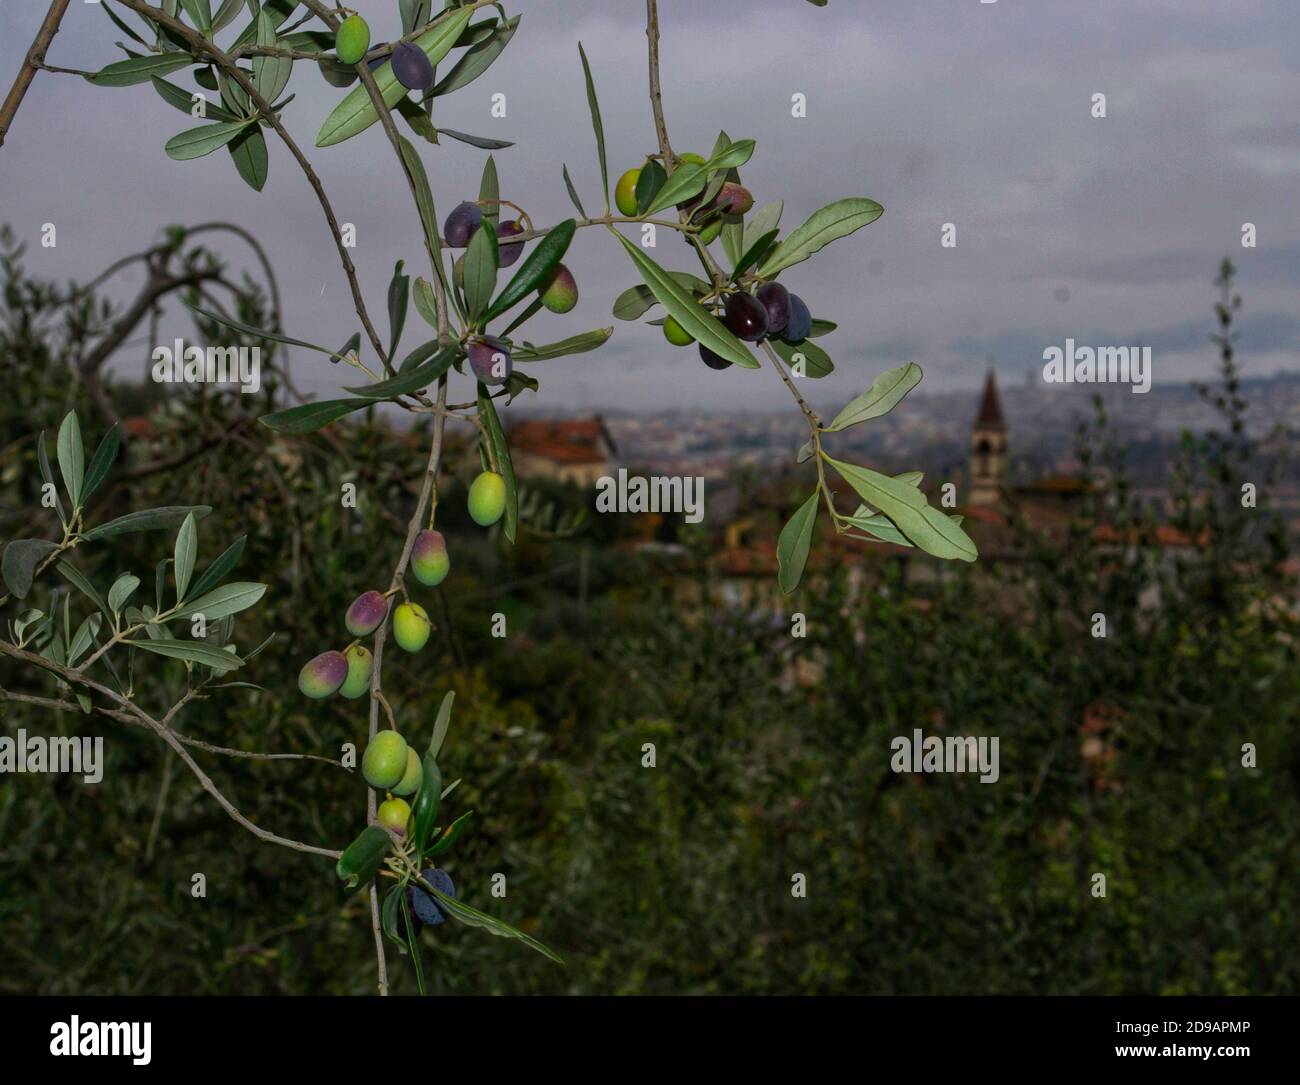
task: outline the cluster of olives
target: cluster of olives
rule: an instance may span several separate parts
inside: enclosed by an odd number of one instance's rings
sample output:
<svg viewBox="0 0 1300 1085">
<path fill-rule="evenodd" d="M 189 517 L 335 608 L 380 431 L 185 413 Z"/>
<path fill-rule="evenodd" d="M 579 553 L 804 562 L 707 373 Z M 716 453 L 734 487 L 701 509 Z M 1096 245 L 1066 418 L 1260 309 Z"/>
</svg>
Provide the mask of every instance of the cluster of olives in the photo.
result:
<svg viewBox="0 0 1300 1085">
<path fill-rule="evenodd" d="M 377 821 L 395 835 L 403 837 L 410 827 L 412 811 L 407 799 L 416 794 L 422 781 L 423 772 L 420 758 L 396 730 L 380 731 L 368 744 L 362 756 L 362 774 L 368 785 L 386 794 L 386 798 L 377 809 Z M 420 885 L 413 884 L 407 888 L 408 905 L 418 927 L 422 924 L 438 925 L 445 920 L 446 914 L 432 895 Z M 429 866 L 422 873 L 423 879 L 448 896 L 456 897 L 454 884 L 446 871 Z"/>
<path fill-rule="evenodd" d="M 336 693 L 348 699 L 357 699 L 368 691 L 373 669 L 373 653 L 358 641 L 375 633 L 384 622 L 388 611 L 387 595 L 371 589 L 356 598 L 345 613 L 346 629 L 356 640 L 343 651 L 331 650 L 317 656 L 304 665 L 299 676 L 299 690 L 312 699 L 322 699 Z M 444 535 L 429 528 L 417 534 L 411 554 L 410 569 L 415 578 L 427 587 L 442 584 L 449 571 L 449 559 Z M 494 471 L 484 471 L 474 479 L 468 494 L 468 510 L 472 519 L 481 526 L 492 526 L 505 513 L 506 489 L 504 477 Z M 425 609 L 409 599 L 393 609 L 393 637 L 398 646 L 409 653 L 421 650 L 429 640 L 432 625 Z"/>
<path fill-rule="evenodd" d="M 510 344 L 504 340 L 489 336 L 479 336 L 468 344 L 469 361 L 476 378 L 486 385 L 496 386 L 506 383 L 513 369 Z M 578 303 L 578 286 L 572 273 L 564 264 L 558 264 L 538 288 L 538 297 L 541 305 L 550 311 L 559 314 L 569 313 Z M 465 201 L 455 207 L 447 217 L 444 226 L 444 241 L 449 248 L 466 249 L 482 223 L 483 213 L 478 203 Z M 504 220 L 496 228 L 498 241 L 499 267 L 509 267 L 519 259 L 524 247 L 524 242 L 502 243 L 506 239 L 526 232 L 519 220 Z M 461 254 L 453 268 L 453 284 L 463 287 L 465 254 Z"/>
<path fill-rule="evenodd" d="M 322 71 L 328 81 L 337 86 L 348 86 L 355 78 L 355 73 L 349 70 L 363 59 L 369 49 L 371 39 L 369 26 L 360 15 L 352 14 L 340 24 L 335 37 L 335 63 L 322 62 Z M 393 47 L 389 58 L 395 77 L 402 86 L 409 90 L 426 91 L 434 84 L 434 66 L 421 48 L 404 40 Z M 383 55 L 368 61 L 368 66 L 374 71 L 386 61 Z"/>
<path fill-rule="evenodd" d="M 418 792 L 423 776 L 421 759 L 396 730 L 386 730 L 378 733 L 367 745 L 362 758 L 362 774 L 368 785 L 386 794 L 386 800 L 379 805 L 377 813 L 379 822 L 395 834 L 402 835 L 407 831 L 412 810 L 406 799 Z"/>
<path fill-rule="evenodd" d="M 797 343 L 808 337 L 812 327 L 811 311 L 803 300 L 776 281 L 761 282 L 753 293 L 743 288 L 728 294 L 722 301 L 721 322 L 742 341 L 759 342 L 770 335 L 789 343 Z M 708 245 L 718 237 L 724 224 L 737 221 L 753 207 L 753 195 L 738 182 L 725 181 L 710 201 L 703 203 L 703 193 L 677 206 L 700 228 L 697 235 L 701 244 Z M 635 217 L 639 211 L 637 188 L 643 168 L 628 169 L 620 178 L 615 188 L 615 203 L 622 214 Z M 674 346 L 688 346 L 696 340 L 672 315 L 663 322 L 663 335 Z M 733 364 L 701 344 L 698 351 L 705 364 L 715 369 L 723 369 Z M 703 157 L 693 152 L 679 155 L 679 163 L 707 164 Z"/>
<path fill-rule="evenodd" d="M 768 281 L 760 284 L 752 294 L 742 289 L 728 294 L 724 299 L 721 321 L 738 339 L 751 342 L 759 342 L 771 335 L 791 344 L 796 344 L 807 338 L 812 328 L 811 312 L 804 301 L 778 282 Z M 664 336 L 675 345 L 688 345 L 693 339 L 671 316 L 664 323 Z M 724 369 L 732 364 L 700 343 L 698 351 L 705 364 L 715 369 Z"/>
</svg>

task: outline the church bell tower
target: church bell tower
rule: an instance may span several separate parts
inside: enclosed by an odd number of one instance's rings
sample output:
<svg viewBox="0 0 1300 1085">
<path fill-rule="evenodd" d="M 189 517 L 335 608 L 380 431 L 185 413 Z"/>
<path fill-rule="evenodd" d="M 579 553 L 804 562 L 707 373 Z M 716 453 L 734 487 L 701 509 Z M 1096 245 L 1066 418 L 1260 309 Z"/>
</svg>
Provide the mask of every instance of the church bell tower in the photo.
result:
<svg viewBox="0 0 1300 1085">
<path fill-rule="evenodd" d="M 973 505 L 991 505 L 999 503 L 1007 465 L 1007 431 L 993 369 L 987 375 L 978 412 L 972 429 L 971 446 L 971 488 L 968 502 Z"/>
</svg>

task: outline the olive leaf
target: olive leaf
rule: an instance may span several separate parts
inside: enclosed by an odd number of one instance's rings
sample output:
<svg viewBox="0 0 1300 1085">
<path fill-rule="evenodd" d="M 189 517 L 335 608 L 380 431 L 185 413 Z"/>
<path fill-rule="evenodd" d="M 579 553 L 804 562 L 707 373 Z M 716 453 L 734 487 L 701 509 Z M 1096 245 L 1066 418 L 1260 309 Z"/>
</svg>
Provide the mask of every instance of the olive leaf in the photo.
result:
<svg viewBox="0 0 1300 1085">
<path fill-rule="evenodd" d="M 779 231 L 772 229 L 761 235 L 747 248 L 736 262 L 730 279 L 735 282 L 751 267 L 765 256 L 775 242 Z M 741 245 L 745 244 L 742 236 Z"/>
<path fill-rule="evenodd" d="M 378 112 L 366 86 L 361 84 L 351 90 L 327 117 L 316 138 L 317 147 L 333 146 L 362 132 L 378 120 Z M 433 65 L 437 65 L 451 50 L 468 23 L 475 9 L 468 7 L 449 12 L 435 25 L 411 42 L 423 51 Z M 409 92 L 397 79 L 390 62 L 386 62 L 373 73 L 375 82 L 387 107 L 391 109 Z"/>
<path fill-rule="evenodd" d="M 242 555 L 246 542 L 246 536 L 241 536 L 216 558 L 192 585 L 193 596 L 199 597 L 217 585 L 234 567 Z"/>
<path fill-rule="evenodd" d="M 152 531 L 163 529 L 178 528 L 191 512 L 198 521 L 212 511 L 212 505 L 167 505 L 161 508 L 148 508 L 135 512 L 131 512 L 86 531 L 81 535 L 86 542 L 129 534 L 133 531 Z"/>
<path fill-rule="evenodd" d="M 495 935 L 519 940 L 556 963 L 563 964 L 563 960 L 555 953 L 542 943 L 506 923 L 476 909 L 438 890 L 422 877 L 418 879 L 421 887 L 432 894 L 444 911 L 467 925 L 482 928 Z"/>
<path fill-rule="evenodd" d="M 435 354 L 431 360 L 408 370 L 403 362 L 403 371 L 396 377 L 369 385 L 345 388 L 349 392 L 368 400 L 379 400 L 390 399 L 426 388 L 448 371 L 453 361 L 461 355 L 460 347 L 453 345 Z M 416 350 L 432 348 L 436 351 L 437 341 L 433 340 Z"/>
<path fill-rule="evenodd" d="M 455 698 L 455 690 L 449 690 L 442 699 L 436 719 L 429 747 L 427 752 L 436 758 L 442 748 L 450 724 L 451 714 Z"/>
<path fill-rule="evenodd" d="M 265 138 L 257 125 L 250 125 L 226 145 L 239 175 L 250 187 L 259 192 L 263 189 L 269 173 L 269 158 Z"/>
<path fill-rule="evenodd" d="M 629 288 L 620 294 L 613 307 L 613 316 L 623 320 L 636 320 L 656 304 L 658 299 L 650 287 L 642 283 Z M 707 294 L 712 287 L 702 279 L 687 272 L 669 271 L 665 272 L 689 292 L 700 295 Z"/>
<path fill-rule="evenodd" d="M 495 456 L 497 467 L 505 482 L 506 500 L 503 522 L 503 530 L 508 540 L 513 544 L 516 540 L 518 521 L 518 495 L 516 478 L 506 437 L 494 404 L 484 385 L 480 382 L 478 386 L 478 415 L 485 423 Z"/>
<path fill-rule="evenodd" d="M 815 490 L 791 517 L 780 533 L 777 544 L 778 580 L 782 590 L 788 594 L 796 589 L 801 579 L 806 563 L 815 527 L 821 491 Z"/>
<path fill-rule="evenodd" d="M 233 582 L 221 586 L 198 598 L 193 598 L 181 609 L 174 614 L 174 618 L 185 618 L 202 613 L 207 621 L 214 621 L 240 612 L 256 604 L 265 594 L 267 586 L 259 583 L 245 582 Z"/>
<path fill-rule="evenodd" d="M 621 234 L 616 234 L 640 271 L 647 285 L 659 301 L 687 332 L 718 356 L 747 368 L 758 368 L 758 364 L 737 337 L 702 307 L 688 291 L 684 289 L 674 277 L 663 269 Z"/>
<path fill-rule="evenodd" d="M 794 371 L 797 377 L 822 378 L 834 370 L 834 363 L 823 349 L 807 340 L 792 344 L 778 338 L 767 340 L 776 352 Z"/>
<path fill-rule="evenodd" d="M 663 184 L 646 210 L 645 214 L 653 214 L 665 208 L 688 200 L 703 190 L 708 176 L 707 168 L 691 162 L 679 165 Z"/>
<path fill-rule="evenodd" d="M 98 85 L 116 87 L 132 86 L 149 81 L 152 77 L 166 75 L 193 64 L 195 59 L 187 53 L 168 53 L 135 57 L 109 64 L 98 72 L 85 75 L 86 80 Z"/>
<path fill-rule="evenodd" d="M 742 249 L 746 252 L 750 251 L 758 239 L 769 232 L 778 229 L 783 209 L 783 201 L 778 200 L 755 210 L 750 216 L 743 232 Z"/>
<path fill-rule="evenodd" d="M 90 581 L 74 566 L 65 560 L 59 560 L 56 567 L 62 576 L 66 579 L 93 603 L 107 617 L 112 621 L 113 613 L 109 606 Z"/>
<path fill-rule="evenodd" d="M 468 316 L 472 322 L 489 305 L 496 283 L 499 264 L 499 250 L 496 232 L 491 221 L 485 215 L 479 229 L 475 231 L 470 240 L 465 258 L 463 284 Z"/>
<path fill-rule="evenodd" d="M 526 296 L 539 288 L 544 280 L 552 273 L 565 254 L 576 230 L 576 221 L 568 218 L 551 229 L 539 242 L 501 293 L 479 319 L 478 324 L 483 327 L 515 305 Z"/>
<path fill-rule="evenodd" d="M 411 181 L 425 237 L 426 245 L 431 255 L 433 265 L 444 291 L 448 288 L 442 264 L 441 253 L 442 249 L 435 206 L 426 171 L 415 147 L 403 137 L 399 137 L 399 145 L 403 165 Z M 436 317 L 431 323 L 437 327 Z"/>
<path fill-rule="evenodd" d="M 644 216 L 648 211 L 655 198 L 667 180 L 667 175 L 663 167 L 658 161 L 650 160 L 641 168 L 635 188 L 635 197 L 639 215 Z"/>
<path fill-rule="evenodd" d="M 860 507 L 852 517 L 847 518 L 846 522 L 882 541 L 911 548 L 915 545 L 905 536 L 889 518 L 880 513 L 874 513 L 865 505 Z"/>
<path fill-rule="evenodd" d="M 380 867 L 392 843 L 392 839 L 388 832 L 380 826 L 370 825 L 346 848 L 336 864 L 336 873 L 348 889 L 354 889 L 361 885 L 368 884 Z"/>
<path fill-rule="evenodd" d="M 414 281 L 411 293 L 413 302 L 417 312 L 431 328 L 437 330 L 438 324 L 437 304 L 432 285 L 422 277 L 417 277 Z"/>
<path fill-rule="evenodd" d="M 195 101 L 195 95 L 156 76 L 151 76 L 150 80 L 155 89 L 164 100 L 185 114 L 191 116 Z M 234 114 L 214 103 L 205 103 L 204 114 L 207 119 L 219 121 L 235 121 L 240 119 Z"/>
<path fill-rule="evenodd" d="M 711 174 L 719 170 L 733 169 L 745 164 L 751 158 L 757 142 L 751 139 L 746 139 L 729 143 L 724 149 L 716 151 L 706 164 L 704 168 L 707 173 Z"/>
<path fill-rule="evenodd" d="M 110 609 L 114 614 L 120 613 L 126 601 L 140 585 L 140 578 L 130 574 L 121 574 L 110 587 L 107 597 L 107 602 Z"/>
<path fill-rule="evenodd" d="M 583 46 L 580 41 L 578 46 L 583 69 L 590 114 L 597 147 L 604 199 L 607 212 L 609 208 L 609 185 L 604 133 L 600 110 L 589 63 Z"/>
<path fill-rule="evenodd" d="M 53 480 L 53 476 L 46 448 L 45 433 L 43 430 L 38 436 L 37 445 L 37 454 L 38 468 L 45 484 L 50 487 L 50 491 L 54 497 L 56 511 L 61 522 L 66 524 L 68 519 Z"/>
<path fill-rule="evenodd" d="M 293 61 L 290 57 L 260 55 L 253 58 L 252 65 L 253 72 L 252 81 L 259 94 L 268 102 L 275 102 L 285 88 L 292 73 Z M 260 11 L 257 18 L 256 41 L 259 46 L 271 47 L 276 45 L 276 26 L 265 11 Z"/>
<path fill-rule="evenodd" d="M 525 342 L 515 348 L 513 354 L 514 360 L 540 360 L 556 358 L 568 355 L 586 352 L 597 349 L 609 340 L 613 333 L 613 326 L 580 334 L 555 343 L 538 346 Z"/>
<path fill-rule="evenodd" d="M 830 424 L 824 428 L 826 432 L 833 432 L 889 413 L 922 380 L 922 370 L 914 363 L 909 363 L 884 372 L 875 379 L 869 389 L 857 396 L 844 407 Z"/>
<path fill-rule="evenodd" d="M 823 458 L 849 483 L 862 499 L 885 514 L 916 546 L 939 558 L 975 561 L 978 555 L 977 548 L 960 526 L 943 513 L 929 506 L 922 492 L 905 482 L 862 467 L 834 460 L 823 453 Z"/>
<path fill-rule="evenodd" d="M 421 784 L 413 805 L 413 841 L 417 852 L 421 852 L 426 845 L 431 834 L 440 804 L 442 791 L 441 774 L 434 753 L 426 753 L 422 760 L 422 775 Z"/>
<path fill-rule="evenodd" d="M 70 411 L 64 418 L 59 430 L 56 443 L 56 454 L 64 484 L 74 509 L 80 506 L 80 501 L 85 469 L 84 449 L 78 420 L 75 412 Z"/>
<path fill-rule="evenodd" d="M 243 120 L 234 122 L 218 122 L 183 131 L 170 139 L 164 146 L 165 153 L 171 158 L 178 161 L 193 160 L 207 155 L 231 142 L 251 124 L 256 123 L 251 120 Z"/>
<path fill-rule="evenodd" d="M 388 352 L 388 362 L 393 358 L 403 330 L 408 309 L 410 277 L 402 273 L 404 261 L 398 260 L 388 290 L 388 308 L 390 323 L 390 340 Z"/>
<path fill-rule="evenodd" d="M 562 169 L 562 174 L 566 189 L 570 199 L 576 209 L 583 218 L 588 217 L 577 193 L 565 164 Z"/>
<path fill-rule="evenodd" d="M 193 304 L 188 305 L 191 310 L 218 324 L 254 337 L 282 343 L 287 345 L 301 347 L 336 357 L 338 353 L 322 346 L 287 336 L 281 333 L 255 327 L 219 313 Z"/>
<path fill-rule="evenodd" d="M 482 208 L 482 219 L 491 223 L 495 230 L 499 226 L 500 208 L 499 202 L 500 196 L 499 179 L 494 157 L 488 154 L 481 178 L 478 198 Z"/>
<path fill-rule="evenodd" d="M 278 432 L 293 435 L 302 435 L 314 432 L 349 414 L 372 404 L 374 400 L 367 398 L 351 398 L 315 402 L 263 415 L 258 421 Z"/>
<path fill-rule="evenodd" d="M 757 274 L 763 278 L 772 278 L 785 269 L 805 260 L 831 242 L 875 221 L 883 212 L 883 207 L 875 201 L 864 198 L 849 198 L 830 204 L 816 212 L 782 241 L 759 268 Z"/>
<path fill-rule="evenodd" d="M 235 669 L 243 665 L 244 661 L 235 654 L 220 648 L 216 648 L 196 640 L 177 640 L 164 638 L 141 640 L 129 640 L 125 642 L 131 647 L 141 649 L 156 654 L 206 666 L 222 672 Z"/>
<path fill-rule="evenodd" d="M 81 503 L 84 504 L 103 482 L 117 456 L 120 446 L 119 424 L 115 423 L 101 440 L 90 460 L 81 486 Z"/>
<path fill-rule="evenodd" d="M 511 41 L 522 15 L 517 15 L 496 27 L 490 34 L 467 50 L 447 74 L 430 91 L 434 97 L 448 94 L 467 85 L 485 72 Z"/>
<path fill-rule="evenodd" d="M 210 4 L 210 0 L 180 0 L 181 5 L 197 29 L 206 37 L 210 37 L 212 33 L 212 18 Z"/>
<path fill-rule="evenodd" d="M 492 150 L 504 149 L 513 146 L 514 142 L 476 136 L 446 128 L 436 129 L 437 133 L 443 134 L 481 149 Z"/>
<path fill-rule="evenodd" d="M 197 531 L 194 515 L 190 514 L 184 520 L 177 534 L 174 550 L 173 572 L 176 591 L 176 600 L 178 604 L 184 600 L 197 556 Z"/>
<path fill-rule="evenodd" d="M 424 853 L 424 858 L 431 859 L 447 851 L 462 834 L 467 823 L 473 812 L 471 809 L 459 816 Z"/>
<path fill-rule="evenodd" d="M 49 554 L 58 549 L 57 545 L 46 540 L 30 539 L 17 539 L 8 543 L 0 560 L 0 573 L 9 589 L 16 598 L 24 599 L 30 590 L 36 568 Z"/>
</svg>

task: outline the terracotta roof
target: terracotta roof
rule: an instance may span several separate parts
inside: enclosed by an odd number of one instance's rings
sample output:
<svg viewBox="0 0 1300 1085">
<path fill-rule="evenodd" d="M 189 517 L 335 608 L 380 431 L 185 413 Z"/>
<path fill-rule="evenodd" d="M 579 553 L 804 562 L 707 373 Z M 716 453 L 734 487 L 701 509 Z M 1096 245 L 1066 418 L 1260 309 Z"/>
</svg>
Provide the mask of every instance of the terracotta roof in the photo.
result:
<svg viewBox="0 0 1300 1085">
<path fill-rule="evenodd" d="M 158 434 L 157 428 L 150 418 L 143 416 L 133 416 L 123 420 L 123 427 L 128 436 L 134 438 L 142 438 L 148 440 L 156 438 Z"/>
<path fill-rule="evenodd" d="M 510 431 L 509 442 L 512 448 L 561 463 L 602 463 L 610 457 L 600 446 L 602 441 L 608 450 L 613 451 L 613 443 L 599 417 L 590 419 L 560 420 L 532 420 L 519 423 Z"/>
<path fill-rule="evenodd" d="M 975 429 L 992 429 L 1005 432 L 1006 428 L 994 373 L 991 368 L 987 375 L 979 410 L 974 425 Z"/>
<path fill-rule="evenodd" d="M 1041 493 L 1086 493 L 1092 488 L 1087 481 L 1076 477 L 1066 476 L 1055 476 L 1042 478 L 1016 488 L 1017 492 L 1026 494 Z"/>
<path fill-rule="evenodd" d="M 1161 524 L 1155 526 L 1154 541 L 1157 546 L 1172 547 L 1207 546 L 1209 539 L 1209 532 L 1203 532 L 1199 538 L 1195 539 L 1173 525 Z M 1122 534 L 1114 525 L 1100 524 L 1093 532 L 1094 540 L 1100 542 L 1115 542 L 1126 541 L 1132 544 L 1138 544 L 1142 538 L 1138 529 L 1131 529 Z"/>
</svg>

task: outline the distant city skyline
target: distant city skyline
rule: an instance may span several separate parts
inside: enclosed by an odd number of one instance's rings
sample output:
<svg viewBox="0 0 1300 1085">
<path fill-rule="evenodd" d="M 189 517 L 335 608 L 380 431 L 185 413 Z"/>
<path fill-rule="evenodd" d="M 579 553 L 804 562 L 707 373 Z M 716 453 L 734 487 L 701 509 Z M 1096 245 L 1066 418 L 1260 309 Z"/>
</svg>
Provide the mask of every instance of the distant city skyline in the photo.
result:
<svg viewBox="0 0 1300 1085">
<path fill-rule="evenodd" d="M 822 341 L 838 369 L 816 387 L 819 400 L 844 402 L 883 369 L 913 360 L 927 372 L 923 390 L 976 389 L 991 362 L 1005 389 L 1021 385 L 1046 348 L 1065 341 L 1152 347 L 1155 388 L 1211 374 L 1213 278 L 1223 255 L 1240 266 L 1242 365 L 1255 376 L 1300 369 L 1300 224 L 1293 208 L 1300 166 L 1294 104 L 1300 100 L 1300 44 L 1293 2 L 1278 0 L 1045 3 L 852 4 L 834 0 L 822 10 L 797 0 L 662 2 L 664 105 L 676 148 L 708 150 L 718 130 L 759 141 L 744 177 L 759 204 L 784 197 L 786 232 L 823 204 L 848 195 L 868 195 L 885 205 L 884 217 L 784 276 L 837 331 Z M 169 222 L 238 220 L 266 243 L 280 278 L 288 333 L 341 343 L 357 326 L 320 210 L 296 165 L 274 140 L 266 191 L 251 192 L 220 153 L 193 163 L 168 160 L 161 145 L 187 124 L 147 86 L 101 89 L 74 77 L 40 73 L 0 153 L 1 217 L 28 243 L 27 268 L 39 277 L 89 279 L 121 255 L 148 246 Z M 439 124 L 517 142 L 496 154 L 504 196 L 523 203 L 541 224 L 572 214 L 559 173 L 566 163 L 589 210 L 602 203 L 577 49 L 580 39 L 590 55 L 607 131 L 611 174 L 636 164 L 656 143 L 646 97 L 643 5 L 571 0 L 541 8 L 523 4 L 519 34 L 490 73 L 439 105 Z M 616 335 L 600 352 L 523 367 L 543 382 L 541 395 L 520 400 L 531 409 L 776 409 L 790 400 L 772 374 L 703 368 L 693 350 L 668 347 L 657 330 L 610 317 L 615 296 L 638 277 L 604 230 L 581 230 L 569 258 L 582 295 L 576 312 L 528 327 L 537 342 L 612 324 Z M 339 95 L 306 63 L 294 72 L 285 119 L 315 164 L 343 220 L 357 223 L 355 261 L 377 320 L 395 260 L 426 272 L 409 194 L 378 128 L 336 148 L 313 149 L 315 128 Z M 92 70 L 123 56 L 112 43 L 122 37 L 97 4 L 72 4 L 48 61 Z M 441 213 L 476 192 L 485 152 L 450 142 L 421 146 Z M 0 5 L 0 71 L 7 82 L 34 36 L 44 4 Z M 304 391 L 329 396 L 339 388 L 339 370 L 305 351 L 294 352 L 294 379 Z M 352 0 L 385 39 L 399 31 L 391 0 Z M 689 250 L 663 234 L 655 257 L 672 268 L 691 269 Z M 158 331 L 162 342 L 191 330 L 174 303 Z M 235 265 L 257 271 L 250 252 L 233 242 L 222 249 Z M 147 348 L 119 358 L 122 373 L 140 373 Z M 58 248 L 42 249 L 38 234 L 46 221 L 59 227 Z M 491 94 L 506 94 L 507 118 L 489 117 Z M 793 93 L 807 95 L 807 118 L 790 117 Z M 123 275 L 111 290 L 125 299 L 140 282 Z M 1241 247 L 1242 224 L 1255 224 L 1258 248 Z M 1106 94 L 1107 117 L 1091 116 L 1093 94 Z M 956 225 L 956 248 L 940 246 L 944 223 Z"/>
</svg>

